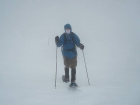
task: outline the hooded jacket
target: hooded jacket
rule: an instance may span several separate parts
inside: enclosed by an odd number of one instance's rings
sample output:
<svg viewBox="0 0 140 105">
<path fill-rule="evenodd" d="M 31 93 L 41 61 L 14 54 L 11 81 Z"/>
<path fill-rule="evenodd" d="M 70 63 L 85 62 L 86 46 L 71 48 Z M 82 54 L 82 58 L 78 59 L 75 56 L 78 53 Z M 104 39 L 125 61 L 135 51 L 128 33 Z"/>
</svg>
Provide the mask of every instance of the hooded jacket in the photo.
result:
<svg viewBox="0 0 140 105">
<path fill-rule="evenodd" d="M 66 24 L 64 27 L 65 32 L 66 30 L 68 28 L 69 28 L 71 32 L 69 33 L 71 34 L 66 34 L 66 32 L 65 33 L 66 35 L 66 40 L 65 42 L 64 34 L 61 35 L 58 43 L 56 44 L 58 48 L 59 47 L 62 46 L 63 47 L 62 54 L 64 57 L 70 58 L 70 59 L 75 57 L 77 54 L 77 52 L 75 48 L 74 50 L 75 44 L 78 48 L 80 45 L 80 40 L 78 36 L 74 33 L 72 33 L 72 28 L 70 24 Z M 72 34 L 73 34 L 74 39 L 74 43 L 72 39 Z"/>
</svg>

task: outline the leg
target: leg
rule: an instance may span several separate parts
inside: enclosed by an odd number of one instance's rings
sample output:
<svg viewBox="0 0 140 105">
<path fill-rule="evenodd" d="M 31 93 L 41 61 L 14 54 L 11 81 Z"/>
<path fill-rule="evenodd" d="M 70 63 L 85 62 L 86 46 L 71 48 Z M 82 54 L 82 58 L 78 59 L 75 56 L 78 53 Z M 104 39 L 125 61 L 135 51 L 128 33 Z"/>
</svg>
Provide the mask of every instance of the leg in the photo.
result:
<svg viewBox="0 0 140 105">
<path fill-rule="evenodd" d="M 71 83 L 75 83 L 76 77 L 76 72 L 77 60 L 77 56 L 73 58 L 70 60 L 70 66 L 72 70 L 71 71 Z"/>
<path fill-rule="evenodd" d="M 70 66 L 70 60 L 68 58 L 64 57 L 63 57 L 65 68 L 69 68 Z"/>
<path fill-rule="evenodd" d="M 65 68 L 65 80 L 69 82 L 69 68 Z"/>
<path fill-rule="evenodd" d="M 71 83 L 75 83 L 76 77 L 76 69 L 72 69 L 71 72 Z"/>
<path fill-rule="evenodd" d="M 69 68 L 70 62 L 69 64 L 69 59 L 65 57 L 63 57 L 64 59 L 64 63 L 65 67 L 64 72 L 65 70 L 65 76 L 64 80 L 65 82 L 69 82 Z"/>
</svg>

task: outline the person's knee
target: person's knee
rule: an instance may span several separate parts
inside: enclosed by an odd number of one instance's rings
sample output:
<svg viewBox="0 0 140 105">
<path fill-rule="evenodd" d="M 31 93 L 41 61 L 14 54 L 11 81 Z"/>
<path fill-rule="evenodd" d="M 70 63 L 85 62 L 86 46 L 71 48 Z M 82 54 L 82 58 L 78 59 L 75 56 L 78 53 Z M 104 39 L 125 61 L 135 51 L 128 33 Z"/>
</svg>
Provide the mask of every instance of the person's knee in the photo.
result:
<svg viewBox="0 0 140 105">
<path fill-rule="evenodd" d="M 78 62 L 74 62 L 70 65 L 71 69 L 76 69 L 77 63 Z"/>
<path fill-rule="evenodd" d="M 73 65 L 72 64 L 70 68 L 72 69 L 76 69 L 76 66 L 78 65 L 74 64 Z"/>
</svg>

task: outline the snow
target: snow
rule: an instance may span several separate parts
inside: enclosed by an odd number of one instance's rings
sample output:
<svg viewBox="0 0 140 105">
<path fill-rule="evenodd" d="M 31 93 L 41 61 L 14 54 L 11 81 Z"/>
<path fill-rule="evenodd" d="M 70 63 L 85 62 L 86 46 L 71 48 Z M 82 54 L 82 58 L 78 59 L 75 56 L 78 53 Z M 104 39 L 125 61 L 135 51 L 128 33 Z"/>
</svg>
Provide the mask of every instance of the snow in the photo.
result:
<svg viewBox="0 0 140 105">
<path fill-rule="evenodd" d="M 140 46 L 140 33 L 139 29 L 140 25 L 140 0 L 68 0 L 70 1 L 62 0 L 20 0 L 1 0 L 0 3 L 0 51 L 0 105 L 140 105 Z M 54 38 L 56 35 L 60 36 L 64 31 L 63 26 L 69 22 L 72 26 L 72 30 L 80 37 L 81 41 L 85 46 L 84 52 L 90 81 L 90 86 L 88 83 L 82 50 L 78 49 L 78 55 L 77 78 L 78 88 L 70 88 L 68 82 L 67 84 L 62 82 L 62 75 L 64 74 L 64 70 L 63 60 L 60 48 L 57 48 L 58 52 L 57 54 L 58 58 L 56 89 L 55 88 L 56 55 L 56 47 L 54 42 Z"/>
</svg>

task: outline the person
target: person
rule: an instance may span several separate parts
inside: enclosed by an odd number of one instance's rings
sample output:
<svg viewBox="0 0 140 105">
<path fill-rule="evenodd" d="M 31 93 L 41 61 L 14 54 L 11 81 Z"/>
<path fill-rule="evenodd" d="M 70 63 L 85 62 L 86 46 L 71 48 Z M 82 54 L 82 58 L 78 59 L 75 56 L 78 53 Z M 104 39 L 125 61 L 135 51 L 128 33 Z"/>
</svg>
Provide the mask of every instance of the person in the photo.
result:
<svg viewBox="0 0 140 105">
<path fill-rule="evenodd" d="M 72 28 L 70 24 L 66 24 L 64 27 L 65 32 L 60 36 L 60 39 L 59 36 L 56 36 L 55 38 L 55 42 L 57 47 L 62 47 L 62 53 L 64 61 L 64 63 L 65 69 L 64 67 L 65 74 L 63 80 L 63 81 L 67 83 L 68 81 L 69 83 L 69 68 L 71 68 L 71 83 L 75 83 L 76 79 L 76 73 L 77 59 L 77 55 L 76 46 L 80 48 L 82 50 L 84 49 L 84 45 L 80 43 L 80 39 L 79 38 L 76 34 L 72 32 Z"/>
</svg>

